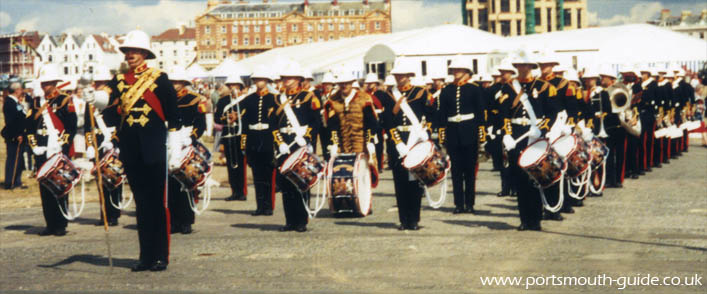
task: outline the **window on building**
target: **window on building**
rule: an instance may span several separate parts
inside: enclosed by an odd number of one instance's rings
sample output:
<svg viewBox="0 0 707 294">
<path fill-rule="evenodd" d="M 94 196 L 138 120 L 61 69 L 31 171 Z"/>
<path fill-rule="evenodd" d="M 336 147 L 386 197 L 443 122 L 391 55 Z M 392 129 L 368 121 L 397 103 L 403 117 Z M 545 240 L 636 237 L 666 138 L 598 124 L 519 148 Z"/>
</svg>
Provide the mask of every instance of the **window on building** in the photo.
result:
<svg viewBox="0 0 707 294">
<path fill-rule="evenodd" d="M 354 9 L 349 9 L 348 11 L 348 15 L 351 16 L 356 15 L 356 10 Z"/>
<path fill-rule="evenodd" d="M 253 29 L 254 33 L 255 31 L 256 33 L 261 31 L 261 29 L 260 25 L 254 25 Z"/>
<path fill-rule="evenodd" d="M 478 61 L 477 59 L 473 59 L 473 71 L 474 73 L 478 73 Z"/>
<path fill-rule="evenodd" d="M 88 72 L 91 74 L 93 74 L 93 66 L 89 66 L 88 68 Z"/>
<path fill-rule="evenodd" d="M 161 49 L 159 52 L 159 56 L 162 57 L 163 56 L 163 52 Z"/>
<path fill-rule="evenodd" d="M 534 10 L 534 14 L 535 24 L 536 26 L 540 26 L 542 22 L 541 11 L 541 9 L 539 8 L 535 8 Z"/>
<path fill-rule="evenodd" d="M 582 28 L 582 9 L 577 9 L 577 28 Z"/>
<path fill-rule="evenodd" d="M 243 45 L 248 46 L 249 44 L 249 38 L 244 38 L 243 41 Z"/>
<path fill-rule="evenodd" d="M 324 37 L 320 35 L 318 38 L 319 43 L 320 42 L 324 41 Z"/>
<path fill-rule="evenodd" d="M 75 54 L 75 59 L 73 60 L 78 61 L 79 59 L 78 54 Z"/>
<path fill-rule="evenodd" d="M 93 55 L 92 54 L 88 54 L 88 60 L 91 61 L 93 60 Z"/>
<path fill-rule="evenodd" d="M 564 26 L 571 26 L 571 21 L 572 17 L 571 16 L 571 10 L 569 9 L 564 9 Z"/>
<path fill-rule="evenodd" d="M 209 27 L 208 25 L 204 27 L 205 30 L 205 34 L 210 34 L 210 25 Z"/>
<path fill-rule="evenodd" d="M 376 21 L 378 22 L 375 22 L 375 30 L 379 30 L 381 29 L 381 25 L 380 22 Z"/>
<path fill-rule="evenodd" d="M 341 31 L 344 31 L 345 29 L 345 24 L 341 23 L 340 23 L 338 28 L 340 32 Z"/>
<path fill-rule="evenodd" d="M 226 46 L 227 45 L 227 41 L 224 37 L 224 39 L 222 39 L 221 44 L 221 46 Z"/>
<path fill-rule="evenodd" d="M 76 74 L 80 73 L 79 72 L 78 66 L 75 66 L 75 72 L 74 70 L 75 74 Z"/>
<path fill-rule="evenodd" d="M 320 22 L 317 26 L 318 31 L 323 31 L 323 24 L 321 23 Z"/>
<path fill-rule="evenodd" d="M 313 43 L 313 38 L 314 37 L 310 36 L 308 38 L 308 43 Z"/>
<path fill-rule="evenodd" d="M 366 28 L 366 27 L 365 23 L 360 23 L 359 25 L 359 29 L 361 30 L 365 30 Z"/>
<path fill-rule="evenodd" d="M 222 57 L 224 60 L 227 56 L 227 51 L 222 51 Z"/>
<path fill-rule="evenodd" d="M 496 29 L 495 21 L 490 21 L 490 26 L 488 31 L 492 33 L 495 33 Z"/>
<path fill-rule="evenodd" d="M 260 37 L 255 37 L 255 45 L 260 45 Z"/>
<path fill-rule="evenodd" d="M 473 26 L 474 25 L 475 17 L 476 13 L 477 13 L 475 9 L 469 11 L 468 21 L 469 25 Z"/>
<path fill-rule="evenodd" d="M 266 37 L 265 42 L 266 45 L 271 45 L 272 41 L 271 43 L 271 39 L 270 37 Z"/>
<path fill-rule="evenodd" d="M 276 32 L 282 32 L 282 26 L 281 24 L 277 24 L 276 27 Z"/>
<path fill-rule="evenodd" d="M 276 44 L 278 45 L 282 45 L 283 43 L 282 39 L 281 37 L 277 37 L 276 40 Z"/>
<path fill-rule="evenodd" d="M 65 66 L 64 69 L 64 75 L 68 75 L 69 73 L 69 68 Z"/>
<path fill-rule="evenodd" d="M 242 30 L 242 32 L 247 33 L 250 31 L 249 25 L 243 25 Z"/>
<path fill-rule="evenodd" d="M 238 39 L 237 38 L 233 38 L 232 41 L 232 45 L 238 45 Z"/>
<path fill-rule="evenodd" d="M 350 23 L 349 26 L 349 30 L 351 31 L 355 31 L 355 25 L 354 23 Z"/>
<path fill-rule="evenodd" d="M 501 21 L 501 34 L 504 36 L 509 36 L 510 34 L 510 21 Z"/>
<path fill-rule="evenodd" d="M 516 23 L 516 31 L 517 29 L 516 34 L 518 35 L 522 35 L 523 28 L 522 27 L 522 22 L 521 20 L 517 20 Z"/>
<path fill-rule="evenodd" d="M 317 11 L 316 15 L 319 16 L 323 16 L 323 14 L 324 16 L 323 11 Z"/>
<path fill-rule="evenodd" d="M 72 44 L 72 50 L 75 50 L 75 44 Z"/>
<path fill-rule="evenodd" d="M 328 25 L 328 29 L 329 31 L 333 31 L 334 29 L 334 25 L 333 23 L 329 23 Z"/>
<path fill-rule="evenodd" d="M 479 29 L 481 30 L 488 31 L 489 27 L 488 26 L 488 10 L 486 9 L 479 9 L 478 12 Z"/>
<path fill-rule="evenodd" d="M 162 69 L 163 69 L 163 63 L 161 60 L 159 63 L 159 68 Z"/>
<path fill-rule="evenodd" d="M 334 36 L 333 35 L 329 35 L 329 40 L 334 40 Z"/>
<path fill-rule="evenodd" d="M 495 2 L 496 2 L 495 0 L 491 0 L 491 12 L 492 14 L 498 12 L 496 7 L 495 6 Z"/>
<path fill-rule="evenodd" d="M 64 55 L 64 62 L 68 62 L 68 55 Z"/>
<path fill-rule="evenodd" d="M 178 51 L 177 50 L 173 50 L 173 56 L 177 57 L 176 56 L 178 55 Z"/>
<path fill-rule="evenodd" d="M 48 56 L 48 60 L 50 63 L 53 62 L 53 57 L 54 56 L 50 55 Z"/>
<path fill-rule="evenodd" d="M 237 33 L 238 31 L 238 25 L 234 24 L 232 26 L 232 33 Z"/>
<path fill-rule="evenodd" d="M 510 12 L 510 0 L 501 0 L 501 12 Z"/>
<path fill-rule="evenodd" d="M 175 66 L 179 63 L 175 60 L 174 63 Z"/>
<path fill-rule="evenodd" d="M 226 33 L 227 31 L 227 29 L 225 25 L 222 25 L 221 28 L 221 33 Z"/>
<path fill-rule="evenodd" d="M 298 24 L 292 24 L 292 30 L 293 32 L 297 32 L 298 30 Z"/>
<path fill-rule="evenodd" d="M 551 13 L 552 9 L 551 8 L 547 8 L 547 31 L 545 32 L 549 32 L 553 31 L 552 24 L 552 18 Z"/>
<path fill-rule="evenodd" d="M 424 61 L 421 61 L 421 70 L 422 76 L 427 76 L 427 65 L 426 61 L 422 60 Z"/>
<path fill-rule="evenodd" d="M 522 10 L 521 4 L 521 0 L 516 0 L 516 12 L 521 12 Z"/>
</svg>

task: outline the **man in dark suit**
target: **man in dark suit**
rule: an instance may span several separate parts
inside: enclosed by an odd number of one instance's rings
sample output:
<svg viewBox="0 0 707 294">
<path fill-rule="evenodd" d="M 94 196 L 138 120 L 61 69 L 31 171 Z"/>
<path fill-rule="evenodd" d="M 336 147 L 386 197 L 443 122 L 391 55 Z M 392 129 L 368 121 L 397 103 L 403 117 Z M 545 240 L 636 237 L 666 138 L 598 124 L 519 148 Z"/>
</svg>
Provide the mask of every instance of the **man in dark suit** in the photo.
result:
<svg viewBox="0 0 707 294">
<path fill-rule="evenodd" d="M 5 126 L 2 131 L 2 136 L 5 140 L 7 158 L 5 164 L 5 180 L 4 185 L 5 189 L 12 189 L 17 187 L 28 188 L 22 185 L 21 178 L 24 167 L 23 161 L 20 155 L 24 144 L 23 133 L 25 125 L 26 111 L 22 105 L 21 99 L 25 99 L 21 83 L 17 82 L 12 82 L 9 88 L 10 94 L 4 98 L 3 111 L 5 122 Z"/>
</svg>

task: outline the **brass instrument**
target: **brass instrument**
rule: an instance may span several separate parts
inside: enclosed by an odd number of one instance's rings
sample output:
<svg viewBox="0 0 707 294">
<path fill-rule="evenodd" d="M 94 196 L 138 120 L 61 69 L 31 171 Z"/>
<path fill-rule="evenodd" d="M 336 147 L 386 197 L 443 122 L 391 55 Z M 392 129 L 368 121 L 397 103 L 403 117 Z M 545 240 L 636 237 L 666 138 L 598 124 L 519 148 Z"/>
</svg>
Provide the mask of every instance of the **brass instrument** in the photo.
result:
<svg viewBox="0 0 707 294">
<path fill-rule="evenodd" d="M 609 99 L 611 103 L 612 109 L 612 113 L 620 113 L 626 111 L 630 107 L 631 103 L 631 92 L 629 88 L 624 84 L 619 82 L 605 89 L 609 94 Z"/>
</svg>

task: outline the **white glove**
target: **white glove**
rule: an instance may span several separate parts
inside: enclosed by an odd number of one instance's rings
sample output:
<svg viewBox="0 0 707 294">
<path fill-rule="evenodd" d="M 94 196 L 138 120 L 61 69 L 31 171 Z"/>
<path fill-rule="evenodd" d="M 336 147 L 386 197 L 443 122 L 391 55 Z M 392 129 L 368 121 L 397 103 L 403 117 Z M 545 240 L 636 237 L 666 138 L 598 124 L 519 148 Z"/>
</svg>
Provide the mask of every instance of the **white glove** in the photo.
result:
<svg viewBox="0 0 707 294">
<path fill-rule="evenodd" d="M 429 137 L 427 132 L 421 125 L 418 131 L 419 136 L 418 137 L 420 141 L 425 141 L 429 140 Z"/>
<path fill-rule="evenodd" d="M 306 141 L 303 137 L 299 136 L 296 136 L 295 139 L 296 144 L 301 147 L 303 147 L 307 145 Z"/>
<path fill-rule="evenodd" d="M 335 158 L 338 154 L 338 146 L 336 145 L 330 145 L 326 148 L 329 150 L 330 156 L 331 158 Z"/>
<path fill-rule="evenodd" d="M 99 147 L 99 149 L 108 150 L 110 150 L 114 148 L 114 147 L 111 141 L 109 140 L 104 140 Z"/>
<path fill-rule="evenodd" d="M 306 126 L 302 126 L 302 127 L 296 129 L 295 131 L 296 137 L 304 137 L 307 131 L 307 127 Z"/>
<path fill-rule="evenodd" d="M 40 146 L 36 146 L 38 147 L 33 147 L 32 150 L 35 155 L 39 156 L 45 153 L 47 149 L 46 147 Z"/>
<path fill-rule="evenodd" d="M 561 130 L 562 135 L 568 135 L 572 134 L 572 130 L 573 130 L 571 126 L 567 125 L 565 125 Z"/>
<path fill-rule="evenodd" d="M 591 130 L 587 128 L 588 129 L 582 129 L 582 137 L 585 142 L 591 142 L 594 136 Z"/>
<path fill-rule="evenodd" d="M 511 135 L 507 134 L 505 134 L 502 140 L 506 150 L 509 151 L 515 148 L 516 147 L 516 143 L 514 138 Z"/>
<path fill-rule="evenodd" d="M 579 129 L 584 129 L 585 127 L 585 122 L 584 120 L 580 120 L 578 124 L 577 125 L 581 128 Z"/>
<path fill-rule="evenodd" d="M 168 153 L 168 171 L 171 172 L 180 168 L 181 168 L 181 156 L 180 151 L 174 151 L 176 152 L 172 152 Z"/>
<path fill-rule="evenodd" d="M 372 155 L 376 153 L 375 149 L 375 145 L 374 144 L 369 142 L 369 143 L 366 144 L 367 150 L 370 156 L 371 155 Z"/>
<path fill-rule="evenodd" d="M 539 129 L 539 128 L 532 126 L 531 125 L 529 137 L 529 142 L 532 142 L 536 140 L 541 137 L 542 134 L 541 133 Z"/>
<path fill-rule="evenodd" d="M 562 132 L 559 130 L 552 130 L 546 134 L 546 138 L 551 142 L 553 142 L 562 135 Z"/>
<path fill-rule="evenodd" d="M 48 144 L 46 151 L 47 158 L 62 151 L 61 146 L 58 144 Z"/>
<path fill-rule="evenodd" d="M 189 136 L 185 136 L 181 138 L 182 147 L 191 145 L 192 143 L 192 138 Z"/>
<path fill-rule="evenodd" d="M 397 143 L 395 147 L 401 158 L 405 156 L 406 156 L 407 152 L 409 151 L 407 147 L 408 146 L 403 143 Z"/>
<path fill-rule="evenodd" d="M 85 154 L 86 158 L 90 159 L 94 159 L 95 157 L 95 148 L 94 150 L 93 146 L 89 146 L 86 150 Z"/>
<path fill-rule="evenodd" d="M 278 148 L 281 155 L 287 154 L 291 153 L 290 152 L 288 145 L 284 143 L 280 143 L 282 144 L 279 144 Z"/>
</svg>

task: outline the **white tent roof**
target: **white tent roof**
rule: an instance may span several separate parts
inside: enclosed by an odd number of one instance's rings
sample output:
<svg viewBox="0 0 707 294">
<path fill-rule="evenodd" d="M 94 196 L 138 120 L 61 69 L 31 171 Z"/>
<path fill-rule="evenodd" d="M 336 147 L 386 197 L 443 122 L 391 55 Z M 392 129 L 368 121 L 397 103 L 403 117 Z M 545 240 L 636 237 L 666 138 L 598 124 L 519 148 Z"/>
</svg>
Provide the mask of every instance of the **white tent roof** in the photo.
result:
<svg viewBox="0 0 707 294">
<path fill-rule="evenodd" d="M 209 76 L 218 77 L 227 77 L 231 75 L 245 76 L 250 74 L 251 70 L 236 62 L 230 58 L 226 58 L 215 68 L 208 73 Z"/>
<path fill-rule="evenodd" d="M 195 63 L 186 69 L 186 75 L 192 79 L 197 78 L 204 78 L 208 76 L 208 74 L 206 70 L 198 64 Z"/>
<path fill-rule="evenodd" d="M 378 43 L 387 46 L 398 56 L 405 55 L 444 55 L 467 54 L 484 54 L 495 51 L 508 49 L 511 45 L 509 40 L 500 36 L 466 26 L 453 24 L 447 24 L 394 34 L 390 37 Z"/>
<path fill-rule="evenodd" d="M 707 42 L 687 35 L 649 24 L 630 24 L 618 26 L 582 29 L 523 36 L 508 38 L 519 46 L 532 50 L 553 50 L 558 53 L 581 52 L 595 52 L 594 62 L 602 64 L 626 64 L 630 63 L 639 64 L 662 62 L 700 61 L 707 60 Z"/>
</svg>

